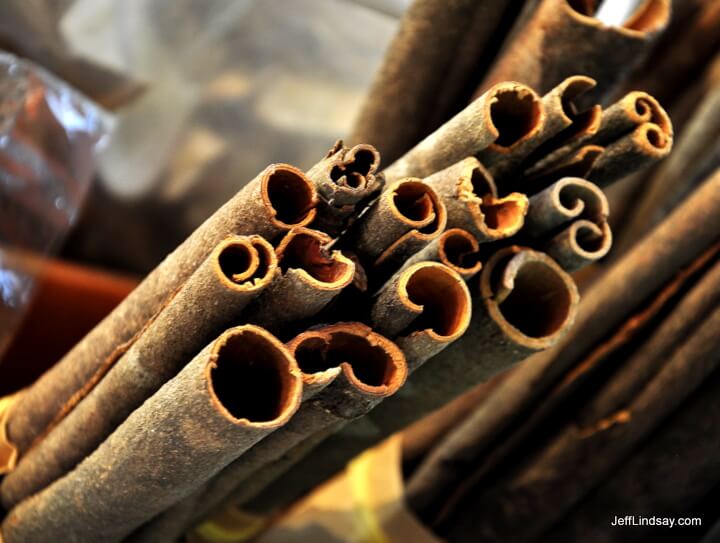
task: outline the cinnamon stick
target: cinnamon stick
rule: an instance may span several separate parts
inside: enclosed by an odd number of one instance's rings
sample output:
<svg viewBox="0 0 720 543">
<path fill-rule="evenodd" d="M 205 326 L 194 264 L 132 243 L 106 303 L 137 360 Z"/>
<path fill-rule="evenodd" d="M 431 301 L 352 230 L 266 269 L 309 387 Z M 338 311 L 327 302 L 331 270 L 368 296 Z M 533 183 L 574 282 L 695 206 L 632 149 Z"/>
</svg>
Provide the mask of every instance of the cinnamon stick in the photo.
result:
<svg viewBox="0 0 720 543">
<path fill-rule="evenodd" d="M 427 261 L 439 262 L 456 272 L 466 281 L 470 279 L 478 273 L 482 267 L 479 254 L 480 246 L 475 236 L 465 230 L 458 228 L 451 228 L 432 241 L 424 248 L 408 259 L 402 269 L 406 269 L 415 264 Z"/>
<path fill-rule="evenodd" d="M 299 406 L 302 386 L 300 372 L 291 354 L 278 340 L 261 328 L 246 325 L 230 329 L 209 345 L 172 379 L 125 420 L 106 441 L 70 473 L 15 507 L 3 521 L 2 532 L 5 542 L 46 540 L 48 536 L 70 541 L 120 540 L 145 521 L 185 496 L 269 433 L 285 424 Z"/>
<path fill-rule="evenodd" d="M 602 191 L 596 185 L 580 178 L 566 177 L 530 198 L 530 204 L 523 233 L 535 239 L 546 239 L 545 243 L 540 242 L 546 252 L 567 271 L 575 271 L 590 263 L 600 259 L 608 253 L 612 244 L 612 235 L 607 220 L 609 209 L 607 199 Z"/>
<path fill-rule="evenodd" d="M 441 234 L 447 223 L 445 206 L 432 187 L 417 179 L 409 178 L 390 184 L 359 222 L 354 239 L 354 249 L 360 257 L 374 267 L 397 267 L 408 258 Z"/>
<path fill-rule="evenodd" d="M 403 350 L 411 377 L 398 393 L 382 402 L 365 417 L 357 419 L 323 441 L 301 460 L 294 468 L 254 497 L 247 506 L 265 512 L 286 505 L 343 467 L 346 462 L 361 451 L 401 428 L 409 421 L 421 416 L 422 412 L 412 413 L 412 406 L 424 405 L 426 391 L 415 386 L 412 373 L 434 355 L 462 336 L 470 322 L 470 297 L 464 281 L 453 271 L 438 263 L 427 262 L 417 264 L 394 275 L 378 294 L 372 313 L 373 328 L 390 337 L 397 335 L 394 340 Z M 443 377 L 433 380 L 431 386 L 435 388 L 442 386 Z"/>
<path fill-rule="evenodd" d="M 512 236 L 521 229 L 528 206 L 527 196 L 519 193 L 512 193 L 502 198 L 497 198 L 497 189 L 492 177 L 477 159 L 469 157 L 426 178 L 425 183 L 434 189 L 443 201 L 447 210 L 447 223 L 449 227 L 467 229 L 481 242 L 494 241 Z"/>
<path fill-rule="evenodd" d="M 600 279 L 583 298 L 582 306 L 572 331 L 552 349 L 537 355 L 528 363 L 517 368 L 492 390 L 483 403 L 482 410 L 474 420 L 476 439 L 488 442 L 505 430 L 543 394 L 551 387 L 581 358 L 645 300 L 671 278 L 677 271 L 696 259 L 713 241 L 720 226 L 720 172 L 717 172 L 692 196 Z"/>
<path fill-rule="evenodd" d="M 362 206 L 381 190 L 383 183 L 382 176 L 375 175 L 380 163 L 380 155 L 372 145 L 360 144 L 348 149 L 343 145 L 342 140 L 338 140 L 328 153 L 325 158 L 316 164 L 305 175 L 315 183 L 319 198 L 316 217 L 313 222 L 313 228 L 327 233 L 333 237 L 338 236 L 349 224 L 354 216 L 362 210 Z"/>
<path fill-rule="evenodd" d="M 171 254 L 107 317 L 97 326 L 57 364 L 21 395 L 13 408 L 8 421 L 8 436 L 21 453 L 43 432 L 63 407 L 67 410 L 85 394 L 83 387 L 90 388 L 93 382 L 97 382 L 152 316 L 157 313 L 168 298 L 187 278 L 221 240 L 232 234 L 256 234 L 270 240 L 295 225 L 305 225 L 314 220 L 316 197 L 313 185 L 300 171 L 289 165 L 276 164 L 268 167 L 214 214 Z"/>
<path fill-rule="evenodd" d="M 642 62 L 657 38 L 667 25 L 670 17 L 670 0 L 647 0 L 620 26 L 605 25 L 595 16 L 600 2 L 596 0 L 542 0 L 509 46 L 502 53 L 478 90 L 478 94 L 500 81 L 518 81 L 528 85 L 542 93 L 546 93 L 566 77 L 580 73 L 597 80 L 598 85 L 592 94 L 595 101 L 603 101 L 629 73 Z"/>
<path fill-rule="evenodd" d="M 477 538 L 504 539 L 511 537 L 514 542 L 533 541 L 604 477 L 670 413 L 701 384 L 720 363 L 720 337 L 717 333 L 720 322 L 720 309 L 716 308 L 701 325 L 670 354 L 665 351 L 663 367 L 635 398 L 618 411 L 606 411 L 602 419 L 593 418 L 590 422 L 571 424 L 561 434 L 524 464 L 505 486 L 480 498 L 483 490 L 477 489 L 463 497 L 462 503 L 456 503 L 451 514 L 443 522 L 440 532 L 451 540 L 461 539 L 463 533 L 472 533 Z M 566 477 L 568 466 L 582 465 L 582 469 L 575 470 L 571 478 Z M 478 519 L 477 510 L 485 511 L 482 520 Z M 636 356 L 646 356 L 641 350 Z"/>
<path fill-rule="evenodd" d="M 227 238 L 220 243 L 190 277 L 168 304 L 142 332 L 137 340 L 88 394 L 38 442 L 25 453 L 12 473 L 5 477 L 0 486 L 3 505 L 8 508 L 42 489 L 74 467 L 98 446 L 137 408 L 171 378 L 206 344 L 236 319 L 248 304 L 272 283 L 278 272 L 276 256 L 271 245 L 259 236 Z"/>
<path fill-rule="evenodd" d="M 280 330 L 289 323 L 315 315 L 352 282 L 355 271 L 355 263 L 337 250 L 329 250 L 328 246 L 332 240 L 327 234 L 304 227 L 292 228 L 283 238 L 276 249 L 281 274 L 248 308 L 244 316 L 245 321 L 260 325 L 273 331 Z"/>
<path fill-rule="evenodd" d="M 580 101 L 585 93 L 597 85 L 592 78 L 577 75 L 566 78 L 541 98 L 542 114 L 539 124 L 540 128 L 534 135 L 511 147 L 500 147 L 492 146 L 478 153 L 477 157 L 490 172 L 500 186 L 504 186 L 517 175 L 522 163 L 531 160 L 532 155 L 543 156 L 546 148 L 553 148 L 566 141 L 591 136 L 596 133 L 600 125 L 601 107 L 595 104 L 586 108 L 581 105 Z"/>
<path fill-rule="evenodd" d="M 211 480 L 188 497 L 148 523 L 130 539 L 135 542 L 146 541 L 151 542 L 174 541 L 208 513 L 220 505 L 232 495 L 239 499 L 239 493 L 250 498 L 265 486 L 288 469 L 303 455 L 305 450 L 316 434 L 325 435 L 337 430 L 348 421 L 364 414 L 385 398 L 394 394 L 406 380 L 407 368 L 403 354 L 395 344 L 361 323 L 341 323 L 322 327 L 301 333 L 286 345 L 295 358 L 302 372 L 303 386 L 303 404 L 287 425 L 264 439 L 249 451 L 226 467 Z"/>
<path fill-rule="evenodd" d="M 508 152 L 523 145 L 525 141 L 535 138 L 541 129 L 544 121 L 544 115 L 539 97 L 530 87 L 512 82 L 498 83 L 428 136 L 383 171 L 388 183 L 406 177 L 425 177 L 454 164 L 469 156 L 473 156 L 488 148 L 497 152 Z"/>
</svg>

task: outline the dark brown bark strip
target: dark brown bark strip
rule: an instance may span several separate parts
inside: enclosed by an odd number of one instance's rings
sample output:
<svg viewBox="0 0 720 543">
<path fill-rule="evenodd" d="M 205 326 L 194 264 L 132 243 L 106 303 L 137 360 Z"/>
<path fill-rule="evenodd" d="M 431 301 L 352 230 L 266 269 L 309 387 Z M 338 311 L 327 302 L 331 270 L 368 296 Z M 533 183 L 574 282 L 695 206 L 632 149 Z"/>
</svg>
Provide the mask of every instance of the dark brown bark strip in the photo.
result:
<svg viewBox="0 0 720 543">
<path fill-rule="evenodd" d="M 463 497 L 462 502 L 456 503 L 452 512 L 444 521 L 440 533 L 452 541 L 461 539 L 463 533 L 471 533 L 480 539 L 503 540 L 509 537 L 518 542 L 534 541 L 605 477 L 640 443 L 720 365 L 720 309 L 716 308 L 700 326 L 669 355 L 665 353 L 663 367 L 635 398 L 619 410 L 607 413 L 601 418 L 569 425 L 561 434 L 524 464 L 503 487 L 485 494 L 478 488 Z M 567 470 L 574 466 L 582 468 L 573 471 L 573 477 L 567 478 Z M 484 511 L 482 519 L 478 518 L 477 511 Z M 642 350 L 634 356 L 645 357 Z"/>
<path fill-rule="evenodd" d="M 23 499 L 39 491 L 69 471 L 94 450 L 137 408 L 180 370 L 205 345 L 235 320 L 249 303 L 271 284 L 278 274 L 277 259 L 271 245 L 259 236 L 229 238 L 223 240 L 190 277 L 175 296 L 87 396 L 40 441 L 28 450 L 11 474 L 5 477 L 0 487 L 3 505 L 9 509 Z"/>
<path fill-rule="evenodd" d="M 263 329 L 252 326 L 242 326 L 229 330 L 208 346 L 179 373 L 126 419 L 103 444 L 70 473 L 14 508 L 3 522 L 2 531 L 6 543 L 46 540 L 48 536 L 74 542 L 119 541 L 141 524 L 187 495 L 269 433 L 286 424 L 300 404 L 302 385 L 300 372 L 290 352 L 275 338 Z"/>
<path fill-rule="evenodd" d="M 575 325 L 571 332 L 553 348 L 534 357 L 511 373 L 488 395 L 475 419 L 475 436 L 487 442 L 516 422 L 519 416 L 561 379 L 580 358 L 584 356 L 663 285 L 667 283 L 678 271 L 692 262 L 714 241 L 720 226 L 720 172 L 711 178 L 664 222 L 602 277 L 584 296 Z"/>
<path fill-rule="evenodd" d="M 592 94 L 597 102 L 607 97 L 644 58 L 651 48 L 654 41 L 667 25 L 670 17 L 670 0 L 648 0 L 621 26 L 607 26 L 594 17 L 599 1 L 569 0 L 543 0 L 530 17 L 525 27 L 519 31 L 510 45 L 501 55 L 479 89 L 478 94 L 500 81 L 518 81 L 528 85 L 542 93 L 546 93 L 565 78 L 580 73 L 596 80 L 598 85 Z"/>
<path fill-rule="evenodd" d="M 341 323 L 303 332 L 287 344 L 288 348 L 295 357 L 303 377 L 303 404 L 286 426 L 266 438 L 225 468 L 206 484 L 138 530 L 129 541 L 135 542 L 172 542 L 233 495 L 237 499 L 244 495 L 248 500 L 289 468 L 303 456 L 316 435 L 326 436 L 342 427 L 347 421 L 364 414 L 385 398 L 394 394 L 406 380 L 407 368 L 403 354 L 395 344 L 361 323 Z"/>
<path fill-rule="evenodd" d="M 496 85 L 474 101 L 383 171 L 389 183 L 405 177 L 426 177 L 458 162 L 469 156 L 474 156 L 485 149 L 490 148 L 496 151 L 508 152 L 521 146 L 526 141 L 534 138 L 541 129 L 544 118 L 541 101 L 535 92 L 527 86 L 512 82 L 507 82 Z"/>
<path fill-rule="evenodd" d="M 268 167 L 214 214 L 156 268 L 124 301 L 57 364 L 24 393 L 13 407 L 8 422 L 8 436 L 22 454 L 66 406 L 65 412 L 84 395 L 83 387 L 98 381 L 116 359 L 121 346 L 132 342 L 133 338 L 192 273 L 222 239 L 233 234 L 259 235 L 267 239 L 272 239 L 293 226 L 307 224 L 313 220 L 315 214 L 316 194 L 312 183 L 297 169 L 288 165 L 277 164 Z"/>
<path fill-rule="evenodd" d="M 482 243 L 506 238 L 515 234 L 522 228 L 528 205 L 527 197 L 519 193 L 513 193 L 498 199 L 496 186 L 492 177 L 477 159 L 469 157 L 426 178 L 424 182 L 433 188 L 443 201 L 447 210 L 447 225 L 452 228 L 461 228 L 469 231 Z"/>
</svg>

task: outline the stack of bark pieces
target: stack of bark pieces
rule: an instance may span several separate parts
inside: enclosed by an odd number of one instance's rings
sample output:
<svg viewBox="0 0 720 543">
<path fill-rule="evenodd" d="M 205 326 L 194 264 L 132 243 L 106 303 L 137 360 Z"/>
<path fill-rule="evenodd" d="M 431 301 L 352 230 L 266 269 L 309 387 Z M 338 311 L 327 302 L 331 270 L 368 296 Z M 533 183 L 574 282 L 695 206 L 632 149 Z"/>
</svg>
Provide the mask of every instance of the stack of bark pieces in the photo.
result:
<svg viewBox="0 0 720 543">
<path fill-rule="evenodd" d="M 391 164 L 380 172 L 378 150 L 364 142 L 349 148 L 338 142 L 320 162 L 304 173 L 289 165 L 270 165 L 169 255 L 120 306 L 34 385 L 13 397 L 0 426 L 4 475 L 0 495 L 7 512 L 1 528 L 4 541 L 174 541 L 226 501 L 251 505 L 264 513 L 287 504 L 341 468 L 351 457 L 526 357 L 557 345 L 574 323 L 579 296 L 570 273 L 607 255 L 612 243 L 605 186 L 668 155 L 673 143 L 672 125 L 663 108 L 648 93 L 631 91 L 604 109 L 595 101 L 608 93 L 610 67 L 598 62 L 598 79 L 561 70 L 529 85 L 504 80 L 521 78 L 499 71 L 468 105 L 423 138 L 413 136 L 401 151 L 387 150 Z M 630 25 L 626 49 L 648 49 L 651 35 L 666 24 L 665 2 L 649 2 L 653 7 Z M 587 22 L 571 8 L 566 23 Z M 361 141 L 380 142 L 381 136 L 366 134 Z"/>
<path fill-rule="evenodd" d="M 670 151 L 672 135 L 669 119 L 654 98 L 633 92 L 603 112 L 596 104 L 580 114 L 574 99 L 594 84 L 589 78 L 574 75 L 540 98 L 531 88 L 515 83 L 499 83 L 379 175 L 379 153 L 369 144 L 348 148 L 339 143 L 306 174 L 288 165 L 271 165 L 170 254 L 117 309 L 33 386 L 17 395 L 3 422 L 7 474 L 2 483 L 2 503 L 9 511 L 2 526 L 5 542 L 36 541 L 55 533 L 70 541 L 173 539 L 229 497 L 249 500 L 304 456 L 329 469 L 506 367 L 558 342 L 573 322 L 579 295 L 568 273 L 605 255 L 611 246 L 607 203 L 601 188 L 619 177 L 618 163 L 628 172 Z M 373 432 L 334 448 L 325 438 L 355 420 L 373 426 Z M 277 504 L 286 503 L 302 490 L 300 485 L 275 498 Z M 574 160 L 587 147 L 596 148 L 595 160 Z M 306 472 L 319 481 L 324 469 Z M 410 384 L 396 395 L 411 372 Z"/>
</svg>

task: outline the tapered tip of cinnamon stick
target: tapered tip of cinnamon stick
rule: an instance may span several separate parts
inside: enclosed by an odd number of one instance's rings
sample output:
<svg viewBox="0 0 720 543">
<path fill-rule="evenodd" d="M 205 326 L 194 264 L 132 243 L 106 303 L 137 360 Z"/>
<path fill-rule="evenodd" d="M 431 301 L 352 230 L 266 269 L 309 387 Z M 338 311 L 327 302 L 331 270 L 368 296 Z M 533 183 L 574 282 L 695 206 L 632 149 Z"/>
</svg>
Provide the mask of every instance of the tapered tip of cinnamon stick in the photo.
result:
<svg viewBox="0 0 720 543">
<path fill-rule="evenodd" d="M 260 428 L 276 428 L 286 423 L 299 407 L 302 394 L 302 375 L 290 351 L 274 336 L 262 328 L 250 324 L 229 329 L 221 335 L 214 344 L 206 372 L 210 396 L 218 411 L 233 423 Z"/>
<path fill-rule="evenodd" d="M 469 291 L 465 283 L 457 273 L 442 264 L 433 262 L 421 262 L 406 269 L 400 279 L 398 286 L 398 298 L 409 309 L 419 313 L 419 318 L 414 321 L 410 328 L 404 335 L 414 331 L 425 331 L 436 341 L 450 343 L 463 335 L 469 325 L 471 316 L 471 301 Z"/>
<path fill-rule="evenodd" d="M 506 334 L 518 344 L 534 350 L 546 349 L 556 343 L 574 322 L 579 296 L 574 281 L 554 260 L 545 254 L 528 249 L 513 246 L 499 251 L 486 263 L 480 279 L 480 294 L 490 315 Z"/>
<path fill-rule="evenodd" d="M 261 182 L 261 194 L 264 204 L 270 212 L 273 221 L 278 227 L 286 229 L 295 226 L 303 226 L 308 224 L 314 219 L 316 214 L 317 196 L 314 184 L 298 168 L 285 164 L 273 164 L 265 170 Z"/>
<path fill-rule="evenodd" d="M 254 291 L 268 285 L 272 280 L 278 268 L 278 260 L 272 245 L 260 236 L 235 236 L 222 241 L 215 249 L 213 253 L 213 260 L 218 277 L 230 288 L 242 291 Z"/>
<path fill-rule="evenodd" d="M 479 272 L 482 267 L 479 257 L 480 245 L 477 239 L 468 231 L 458 228 L 454 228 L 448 230 L 442 234 L 438 240 L 438 254 L 441 263 L 452 269 L 464 277 L 469 277 Z"/>
<path fill-rule="evenodd" d="M 320 289 L 335 290 L 346 287 L 352 282 L 355 271 L 355 265 L 353 261 L 337 250 L 331 250 L 327 247 L 332 240 L 328 235 L 322 232 L 302 227 L 296 227 L 289 231 L 279 244 L 276 250 L 282 272 L 295 268 L 307 282 Z"/>
<path fill-rule="evenodd" d="M 498 152 L 508 152 L 520 144 L 536 136 L 543 126 L 545 115 L 539 96 L 529 87 L 515 82 L 503 82 L 494 86 L 488 91 L 486 100 L 488 117 L 497 132 L 497 136 L 490 148 Z"/>
<path fill-rule="evenodd" d="M 331 382 L 340 372 L 344 373 L 349 383 L 362 393 L 369 396 L 384 397 L 394 394 L 404 383 L 408 373 L 405 357 L 397 345 L 383 336 L 373 331 L 366 325 L 354 322 L 329 325 L 302 333 L 288 343 L 288 347 L 295 356 L 303 375 L 304 384 L 317 387 Z"/>
</svg>

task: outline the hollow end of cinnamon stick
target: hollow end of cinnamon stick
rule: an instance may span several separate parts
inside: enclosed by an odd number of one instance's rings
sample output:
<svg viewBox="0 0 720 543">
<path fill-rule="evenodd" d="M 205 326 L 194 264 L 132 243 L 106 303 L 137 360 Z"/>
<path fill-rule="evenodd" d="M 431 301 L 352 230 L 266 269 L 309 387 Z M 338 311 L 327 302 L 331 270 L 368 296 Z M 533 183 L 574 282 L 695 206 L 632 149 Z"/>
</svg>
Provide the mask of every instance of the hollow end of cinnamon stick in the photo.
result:
<svg viewBox="0 0 720 543">
<path fill-rule="evenodd" d="M 650 122 L 658 126 L 661 131 L 666 134 L 672 134 L 672 124 L 669 116 L 665 110 L 653 96 L 643 91 L 632 91 L 627 94 L 617 102 L 629 120 L 638 125 L 644 123 Z"/>
<path fill-rule="evenodd" d="M 331 237 L 321 232 L 303 227 L 297 227 L 288 232 L 276 249 L 281 270 L 285 272 L 289 269 L 296 269 L 304 278 L 308 282 L 321 289 L 335 290 L 343 288 L 352 282 L 355 270 L 354 262 L 337 250 L 331 251 L 326 248 L 331 241 Z"/>
<path fill-rule="evenodd" d="M 333 166 L 330 172 L 330 177 L 333 182 L 340 186 L 361 191 L 366 190 L 368 178 L 376 173 L 380 164 L 380 154 L 372 145 L 366 144 L 358 144 L 348 150 L 344 157 Z"/>
<path fill-rule="evenodd" d="M 241 291 L 250 291 L 259 289 L 269 284 L 272 280 L 278 267 L 278 260 L 272 245 L 260 236 L 254 236 L 246 237 L 238 236 L 225 239 L 214 249 L 213 260 L 217 276 L 230 288 Z"/>
<path fill-rule="evenodd" d="M 261 196 L 266 207 L 270 210 L 273 223 L 279 228 L 288 229 L 294 226 L 303 226 L 308 224 L 314 219 L 316 214 L 317 196 L 314 184 L 298 169 L 292 166 L 284 164 L 277 164 L 267 169 L 261 184 Z"/>
<path fill-rule="evenodd" d="M 558 140 L 567 141 L 573 138 L 590 136 L 596 134 L 601 124 L 602 110 L 601 105 L 593 104 L 588 107 L 584 107 L 584 99 L 589 91 L 596 87 L 596 81 L 588 76 L 575 75 L 567 78 L 563 81 L 559 97 L 560 103 L 560 111 L 564 118 L 567 128 L 560 132 L 555 138 L 551 138 L 552 143 L 557 146 Z"/>
<path fill-rule="evenodd" d="M 502 153 L 507 153 L 524 142 L 536 136 L 542 128 L 545 118 L 545 114 L 539 96 L 530 88 L 517 82 L 503 82 L 492 87 L 488 92 L 487 108 L 488 116 L 498 135 L 489 147 L 491 150 Z"/>
<path fill-rule="evenodd" d="M 394 343 L 363 324 L 354 322 L 334 324 L 300 334 L 289 343 L 288 347 L 294 355 L 303 374 L 304 383 L 309 386 L 317 386 L 333 380 L 341 370 L 350 384 L 362 393 L 369 396 L 384 397 L 394 394 L 405 382 L 408 371 L 404 355 Z"/>
<path fill-rule="evenodd" d="M 572 278 L 550 257 L 539 252 L 514 246 L 499 251 L 487 262 L 480 280 L 480 292 L 491 318 L 497 322 L 508 336 L 518 344 L 534 350 L 546 349 L 555 343 L 574 320 L 579 299 L 578 291 Z"/>
<path fill-rule="evenodd" d="M 635 129 L 632 134 L 632 139 L 638 150 L 649 157 L 656 159 L 660 159 L 668 155 L 672 149 L 673 141 L 672 131 L 666 132 L 654 123 L 649 122 L 642 124 Z"/>
<path fill-rule="evenodd" d="M 459 275 L 440 263 L 422 262 L 410 267 L 403 273 L 398 286 L 398 295 L 402 304 L 419 315 L 402 334 L 406 335 L 418 331 L 425 331 L 435 340 L 441 342 L 452 342 L 464 333 L 469 325 L 472 311 L 469 291 L 465 283 Z"/>
<path fill-rule="evenodd" d="M 437 224 L 440 215 L 444 213 L 444 208 L 437 195 L 429 186 L 418 180 L 411 180 L 407 179 L 396 183 L 391 189 L 392 199 L 392 208 L 397 217 L 411 228 L 422 229 Z"/>
<path fill-rule="evenodd" d="M 244 325 L 226 331 L 214 344 L 212 355 L 206 369 L 207 380 L 210 396 L 218 411 L 235 424 L 252 426 L 258 428 L 276 428 L 286 423 L 299 407 L 302 394 L 302 380 L 301 373 L 292 355 L 280 341 L 264 329 L 253 325 Z"/>
<path fill-rule="evenodd" d="M 670 18 L 670 0 L 645 0 L 630 17 L 625 20 L 622 25 L 612 27 L 615 31 L 633 38 L 644 38 L 649 34 L 653 34 L 660 31 L 666 27 Z M 565 8 L 568 14 L 584 25 L 603 27 L 607 26 L 595 17 L 600 3 L 599 0 L 566 0 Z"/>
<path fill-rule="evenodd" d="M 464 277 L 469 277 L 479 272 L 482 267 L 480 259 L 480 245 L 477 239 L 472 234 L 465 230 L 458 228 L 453 228 L 444 232 L 438 240 L 438 255 L 441 263 L 452 269 Z"/>
</svg>

